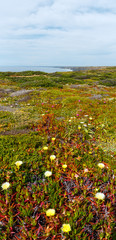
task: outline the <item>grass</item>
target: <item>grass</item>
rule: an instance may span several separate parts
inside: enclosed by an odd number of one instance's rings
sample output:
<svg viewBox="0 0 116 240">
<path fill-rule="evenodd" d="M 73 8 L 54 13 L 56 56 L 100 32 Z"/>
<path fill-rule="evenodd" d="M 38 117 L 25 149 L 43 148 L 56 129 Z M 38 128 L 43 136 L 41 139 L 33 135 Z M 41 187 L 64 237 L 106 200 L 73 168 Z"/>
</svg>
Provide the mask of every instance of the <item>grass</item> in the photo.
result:
<svg viewBox="0 0 116 240">
<path fill-rule="evenodd" d="M 0 184 L 1 188 L 0 197 L 0 240 L 21 239 L 61 240 L 62 239 L 69 240 L 85 239 L 89 240 L 104 239 L 114 240 L 116 236 L 115 233 L 115 163 L 116 150 L 115 115 L 115 91 L 114 82 L 116 74 L 114 68 L 106 68 L 104 69 L 83 71 L 77 72 L 47 74 L 40 72 L 4 73 L 0 73 L 0 106 L 5 107 L 9 107 L 9 111 L 1 111 L 0 126 Z M 32 89 L 30 93 L 18 96 L 11 96 L 10 93 L 22 89 Z M 96 198 L 96 192 L 104 193 L 104 199 L 102 200 Z M 9 181 L 10 185 L 9 189 L 3 190 L 2 184 Z M 47 216 L 47 209 L 55 209 L 53 216 Z M 63 224 L 69 224 L 69 232 L 62 228 Z M 17 161 L 23 161 L 19 168 L 15 165 Z M 99 162 L 104 164 L 102 169 L 98 166 Z M 46 176 L 46 170 L 51 172 L 49 177 Z M 54 159 L 50 158 L 52 154 L 56 157 Z M 103 80 L 107 78 L 109 82 Z M 10 88 L 10 92 L 5 91 Z"/>
</svg>

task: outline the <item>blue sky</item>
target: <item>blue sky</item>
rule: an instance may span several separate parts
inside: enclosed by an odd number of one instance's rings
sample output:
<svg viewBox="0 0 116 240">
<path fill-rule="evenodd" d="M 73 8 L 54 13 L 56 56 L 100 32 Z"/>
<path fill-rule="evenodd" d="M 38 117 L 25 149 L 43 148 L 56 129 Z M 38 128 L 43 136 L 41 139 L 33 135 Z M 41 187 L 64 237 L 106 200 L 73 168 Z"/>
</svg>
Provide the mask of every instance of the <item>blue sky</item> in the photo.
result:
<svg viewBox="0 0 116 240">
<path fill-rule="evenodd" d="M 0 66 L 11 66 L 15 65 L 24 66 L 66 66 L 107 66 L 116 65 L 116 0 L 99 0 L 95 1 L 91 0 L 20 0 L 5 0 L 0 2 Z"/>
</svg>

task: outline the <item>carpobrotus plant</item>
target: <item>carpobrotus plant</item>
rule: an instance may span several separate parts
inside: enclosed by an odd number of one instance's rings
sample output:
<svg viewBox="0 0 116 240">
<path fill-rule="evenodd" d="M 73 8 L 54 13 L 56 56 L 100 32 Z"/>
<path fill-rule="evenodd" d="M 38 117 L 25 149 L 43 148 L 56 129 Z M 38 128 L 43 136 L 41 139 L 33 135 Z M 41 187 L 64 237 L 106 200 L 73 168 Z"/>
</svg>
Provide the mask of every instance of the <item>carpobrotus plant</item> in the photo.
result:
<svg viewBox="0 0 116 240">
<path fill-rule="evenodd" d="M 10 183 L 8 182 L 6 182 L 1 185 L 1 186 L 3 190 L 7 190 L 10 186 Z"/>
<path fill-rule="evenodd" d="M 13 170 L 10 175 L 12 194 L 9 205 L 11 205 L 10 212 L 8 212 L 5 206 L 5 197 L 3 191 L 1 195 L 2 203 L 2 216 L 7 216 L 7 218 L 2 218 L 3 226 L 1 232 L 2 239 L 4 239 L 6 233 L 11 240 L 15 236 L 18 238 L 38 238 L 42 240 L 49 236 L 49 238 L 60 239 L 65 236 L 66 239 L 69 239 L 69 234 L 71 240 L 80 239 L 101 239 L 101 234 L 103 238 L 109 238 L 112 234 L 114 223 L 114 204 L 115 200 L 114 195 L 114 176 L 113 169 L 109 171 L 110 165 L 107 169 L 107 163 L 98 162 L 98 159 L 104 159 L 104 152 L 95 145 L 95 141 L 87 142 L 85 138 L 84 131 L 82 131 L 83 136 L 80 140 L 80 131 L 74 132 L 71 137 L 65 136 L 65 127 L 57 122 L 55 130 L 59 133 L 59 137 L 53 144 L 49 146 L 49 151 L 45 153 L 42 146 L 39 151 L 34 147 L 35 141 L 33 143 L 33 149 L 29 147 L 29 151 L 23 151 L 22 162 L 18 165 L 20 166 L 25 158 L 25 167 L 21 168 L 17 175 L 13 167 Z M 43 125 L 39 130 L 39 139 L 42 134 L 41 145 L 43 140 Z M 98 171 L 98 167 L 102 168 L 102 174 Z M 51 132 L 48 130 L 48 136 L 53 133 L 51 127 Z M 9 221 L 12 230 L 8 231 Z M 52 119 L 53 131 L 54 127 L 53 115 Z M 59 159 L 56 167 L 56 163 L 55 159 Z M 49 170 L 45 170 L 49 163 Z M 38 227 L 41 226 L 39 234 L 38 231 Z M 2 187 L 10 187 L 7 184 Z M 21 224 L 23 220 L 25 224 Z M 53 151 L 55 154 L 51 154 Z"/>
<path fill-rule="evenodd" d="M 14 105 L 18 98 L 20 105 L 17 115 L 2 113 L 2 120 L 0 119 L 0 129 L 6 129 L 11 128 L 18 123 L 17 118 L 21 123 L 21 134 L 14 135 L 0 136 L 0 166 L 1 164 L 0 177 L 1 190 L 0 197 L 0 240 L 6 239 L 11 240 L 20 239 L 61 240 L 64 238 L 66 240 L 99 240 L 103 239 L 114 240 L 115 224 L 114 210 L 115 204 L 115 174 L 113 169 L 113 165 L 115 157 L 115 152 L 109 144 L 108 133 L 111 140 L 111 134 L 114 134 L 113 119 L 114 109 L 112 101 L 100 99 L 91 99 L 94 90 L 103 96 L 105 90 L 109 93 L 110 97 L 114 98 L 114 93 L 108 87 L 107 89 L 98 87 L 94 83 L 94 89 L 92 85 L 75 88 L 69 85 L 61 89 L 48 89 L 40 91 L 33 90 L 33 92 L 24 103 L 19 97 L 15 98 L 9 96 L 8 102 L 5 100 L 6 105 L 12 102 Z M 17 82 L 28 87 L 27 84 L 37 84 L 38 78 L 41 83 L 48 85 L 48 75 L 39 77 L 35 76 L 35 81 L 32 81 L 32 77 L 26 77 L 23 83 L 23 77 L 17 77 L 11 76 L 17 85 Z M 64 74 L 59 79 L 71 82 L 72 80 L 68 73 Z M 78 79 L 83 77 L 84 73 L 79 73 Z M 5 118 L 6 121 L 4 127 L 1 126 Z M 59 77 L 57 73 L 57 77 L 53 77 L 57 82 Z M 19 124 L 15 130 L 19 133 Z M 93 78 L 95 82 L 96 77 L 94 71 Z M 76 77 L 77 73 L 69 73 Z M 19 160 L 16 166 L 17 159 L 21 159 L 21 165 Z M 11 117 L 11 123 L 7 122 Z M 90 76 L 88 71 L 87 76 Z"/>
</svg>

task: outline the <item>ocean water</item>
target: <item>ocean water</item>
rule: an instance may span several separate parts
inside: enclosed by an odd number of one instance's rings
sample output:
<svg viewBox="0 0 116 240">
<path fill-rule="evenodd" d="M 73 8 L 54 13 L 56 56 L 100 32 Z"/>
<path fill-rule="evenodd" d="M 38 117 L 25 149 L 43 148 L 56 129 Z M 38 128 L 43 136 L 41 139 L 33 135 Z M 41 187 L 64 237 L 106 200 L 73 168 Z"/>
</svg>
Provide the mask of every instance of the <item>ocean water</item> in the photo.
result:
<svg viewBox="0 0 116 240">
<path fill-rule="evenodd" d="M 48 73 L 61 72 L 73 71 L 71 69 L 59 67 L 42 66 L 0 66 L 0 72 L 15 72 L 30 71 L 40 71 Z"/>
</svg>

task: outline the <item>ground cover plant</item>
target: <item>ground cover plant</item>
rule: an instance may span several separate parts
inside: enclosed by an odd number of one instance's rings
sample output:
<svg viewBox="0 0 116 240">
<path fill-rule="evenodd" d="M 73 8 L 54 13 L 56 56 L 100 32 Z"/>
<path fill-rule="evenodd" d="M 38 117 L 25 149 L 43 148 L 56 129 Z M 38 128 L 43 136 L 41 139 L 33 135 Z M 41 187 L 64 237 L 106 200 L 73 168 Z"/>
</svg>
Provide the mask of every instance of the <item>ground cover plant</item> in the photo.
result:
<svg viewBox="0 0 116 240">
<path fill-rule="evenodd" d="M 105 69 L 81 71 L 77 72 L 46 74 L 41 72 L 5 73 L 0 73 L 0 161 L 0 239 L 4 240 L 17 239 L 31 240 L 35 239 L 46 240 L 54 240 L 101 239 L 107 239 L 111 240 L 116 238 L 115 231 L 115 159 L 116 155 L 115 110 L 115 87 L 104 82 L 101 84 L 99 83 L 107 77 L 109 81 L 115 78 L 115 68 L 105 68 Z"/>
</svg>

